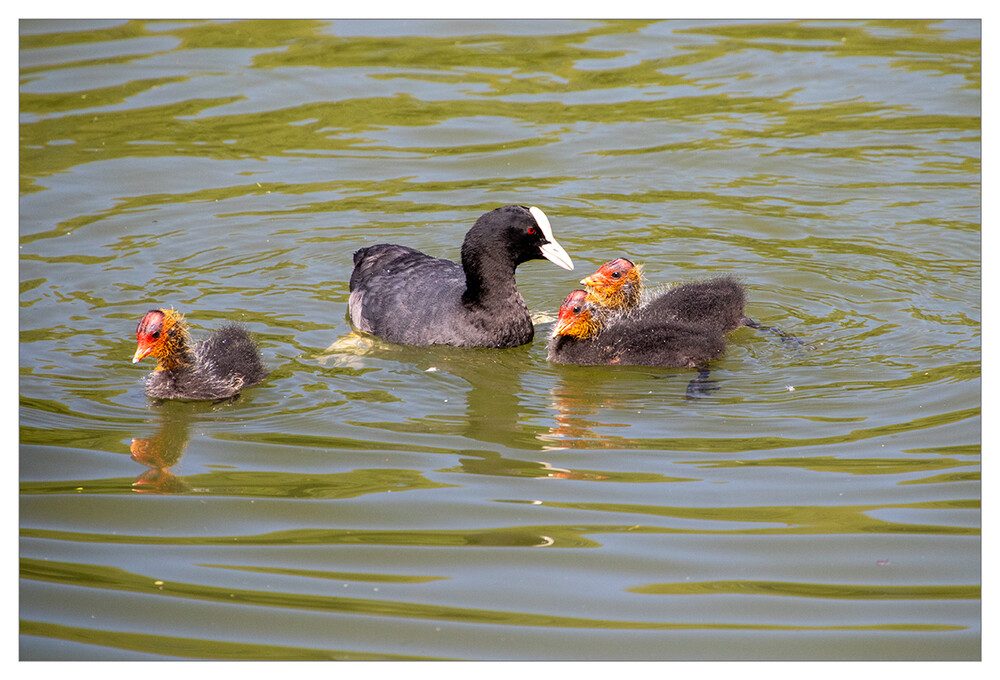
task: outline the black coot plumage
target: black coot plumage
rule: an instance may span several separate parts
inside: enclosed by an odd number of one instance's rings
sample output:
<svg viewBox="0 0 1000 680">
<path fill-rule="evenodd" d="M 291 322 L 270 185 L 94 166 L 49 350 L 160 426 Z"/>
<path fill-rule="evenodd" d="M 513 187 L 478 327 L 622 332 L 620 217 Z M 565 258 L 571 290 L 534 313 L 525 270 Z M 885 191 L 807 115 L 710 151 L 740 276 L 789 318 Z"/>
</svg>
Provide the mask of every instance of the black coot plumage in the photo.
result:
<svg viewBox="0 0 1000 680">
<path fill-rule="evenodd" d="M 516 284 L 515 268 L 528 260 L 545 258 L 570 271 L 573 267 L 571 259 L 554 238 L 548 219 L 539 208 L 510 205 L 483 214 L 466 235 L 461 250 L 461 264 L 432 257 L 409 247 L 391 244 L 380 244 L 360 249 L 354 255 L 354 268 L 350 282 L 349 313 L 355 329 L 396 343 L 412 345 L 440 344 L 470 347 L 515 347 L 531 341 L 534 331 L 529 312 Z"/>
<path fill-rule="evenodd" d="M 172 309 L 157 309 L 148 311 L 139 322 L 136 329 L 137 347 L 132 363 L 136 363 L 148 355 L 158 359 L 158 366 L 146 379 L 146 393 L 151 397 L 158 399 L 212 400 L 233 397 L 242 390 L 262 382 L 267 375 L 259 350 L 244 328 L 236 324 L 226 324 L 204 341 L 192 345 L 183 315 Z"/>
<path fill-rule="evenodd" d="M 613 317 L 608 317 L 595 307 L 585 291 L 577 290 L 569 294 L 561 306 L 558 319 L 548 349 L 548 359 L 553 363 L 587 365 L 632 365 L 700 368 L 724 353 L 725 343 L 721 332 L 717 329 L 640 313 Z"/>
</svg>

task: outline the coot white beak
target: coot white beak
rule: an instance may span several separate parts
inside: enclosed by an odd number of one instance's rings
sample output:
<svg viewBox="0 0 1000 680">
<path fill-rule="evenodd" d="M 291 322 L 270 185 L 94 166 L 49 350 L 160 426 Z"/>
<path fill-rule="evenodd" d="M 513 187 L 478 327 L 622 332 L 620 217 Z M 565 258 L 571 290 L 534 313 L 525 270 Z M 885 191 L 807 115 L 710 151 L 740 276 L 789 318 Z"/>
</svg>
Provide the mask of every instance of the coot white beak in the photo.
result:
<svg viewBox="0 0 1000 680">
<path fill-rule="evenodd" d="M 542 210 L 536 207 L 530 207 L 529 211 L 542 231 L 543 235 L 548 242 L 539 247 L 543 256 L 555 264 L 567 270 L 573 270 L 574 266 L 571 259 L 564 249 L 558 244 L 553 235 L 551 226 L 546 216 Z"/>
</svg>

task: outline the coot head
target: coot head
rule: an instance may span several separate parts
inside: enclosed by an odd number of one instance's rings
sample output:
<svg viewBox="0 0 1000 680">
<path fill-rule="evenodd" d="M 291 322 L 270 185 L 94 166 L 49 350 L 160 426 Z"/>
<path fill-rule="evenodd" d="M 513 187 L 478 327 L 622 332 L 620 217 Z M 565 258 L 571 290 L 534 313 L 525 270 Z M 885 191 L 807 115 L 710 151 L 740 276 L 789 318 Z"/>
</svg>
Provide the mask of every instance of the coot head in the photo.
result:
<svg viewBox="0 0 1000 680">
<path fill-rule="evenodd" d="M 573 270 L 572 260 L 555 238 L 549 220 L 540 208 L 516 205 L 508 205 L 491 211 L 481 216 L 467 234 L 462 247 L 462 258 L 468 272 L 468 263 L 478 261 L 487 253 L 494 255 L 501 252 L 507 252 L 514 267 L 529 260 L 544 258 L 567 270 Z"/>
<path fill-rule="evenodd" d="M 183 356 L 187 350 L 188 339 L 183 316 L 175 310 L 154 309 L 147 312 L 139 322 L 136 329 L 137 347 L 132 362 L 136 363 L 150 355 L 160 360 L 160 366 L 164 368 L 172 367 L 163 363 L 175 357 L 178 362 L 183 361 Z"/>
<path fill-rule="evenodd" d="M 607 311 L 623 312 L 628 313 L 636 309 L 639 305 L 642 291 L 641 272 L 641 265 L 636 265 L 626 258 L 617 258 L 603 264 L 595 273 L 580 281 L 590 289 L 591 302 Z"/>
<path fill-rule="evenodd" d="M 596 314 L 586 292 L 582 290 L 574 290 L 566 297 L 559 310 L 557 322 L 553 332 L 553 336 L 565 336 L 580 339 L 586 339 L 594 337 L 600 332 L 602 325 Z"/>
</svg>

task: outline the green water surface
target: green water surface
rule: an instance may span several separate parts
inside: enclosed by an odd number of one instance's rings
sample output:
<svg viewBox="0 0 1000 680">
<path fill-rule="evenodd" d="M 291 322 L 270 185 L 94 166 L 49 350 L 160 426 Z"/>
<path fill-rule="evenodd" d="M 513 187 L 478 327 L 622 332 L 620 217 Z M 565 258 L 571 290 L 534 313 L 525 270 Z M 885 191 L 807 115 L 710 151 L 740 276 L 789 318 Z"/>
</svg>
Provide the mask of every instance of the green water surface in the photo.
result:
<svg viewBox="0 0 1000 680">
<path fill-rule="evenodd" d="M 19 23 L 19 611 L 21 659 L 814 659 L 971 660 L 980 658 L 981 250 L 981 50 L 979 21 L 43 21 Z M 510 202 L 541 207 L 577 267 L 571 273 L 538 260 L 519 267 L 518 285 L 536 321 L 535 341 L 512 351 L 401 347 L 353 335 L 345 314 L 353 251 L 386 240 L 454 259 L 466 230 L 481 213 Z M 727 274 L 747 284 L 749 316 L 798 336 L 801 345 L 743 327 L 729 335 L 727 354 L 711 366 L 714 391 L 690 400 L 687 369 L 550 366 L 545 345 L 561 300 L 604 261 L 621 255 L 642 263 L 649 287 Z M 243 322 L 260 342 L 271 377 L 233 402 L 155 404 L 140 384 L 151 363 L 131 364 L 137 320 L 150 308 L 172 305 L 186 314 L 198 339 L 227 319 Z"/>
</svg>

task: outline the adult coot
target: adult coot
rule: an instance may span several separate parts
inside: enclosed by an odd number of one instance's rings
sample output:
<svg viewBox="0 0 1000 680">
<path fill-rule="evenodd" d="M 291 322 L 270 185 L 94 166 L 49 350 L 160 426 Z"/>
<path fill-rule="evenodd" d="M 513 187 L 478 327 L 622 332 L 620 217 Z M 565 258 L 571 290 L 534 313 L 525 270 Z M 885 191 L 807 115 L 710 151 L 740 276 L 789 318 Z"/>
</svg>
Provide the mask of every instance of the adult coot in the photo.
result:
<svg viewBox="0 0 1000 680">
<path fill-rule="evenodd" d="M 245 330 L 237 324 L 225 324 L 215 333 L 200 343 L 192 345 L 183 315 L 174 310 L 155 309 L 146 313 L 139 322 L 136 330 L 137 348 L 133 358 L 133 364 L 148 356 L 158 358 L 157 368 L 147 377 L 145 388 L 149 396 L 158 399 L 210 400 L 233 397 L 243 389 L 260 383 L 267 375 L 258 349 Z"/>
<path fill-rule="evenodd" d="M 543 257 L 568 270 L 574 268 L 571 259 L 555 239 L 546 215 L 536 207 L 509 205 L 483 214 L 466 234 L 461 250 L 461 264 L 432 257 L 409 247 L 380 243 L 354 252 L 354 268 L 350 282 L 349 310 L 352 323 L 359 330 L 396 343 L 415 345 L 445 344 L 454 346 L 507 348 L 525 344 L 533 338 L 534 330 L 527 307 L 516 286 L 515 269 L 522 262 Z"/>
<path fill-rule="evenodd" d="M 716 329 L 727 332 L 746 324 L 751 320 L 744 316 L 745 292 L 742 285 L 731 277 L 721 277 L 699 282 L 682 284 L 652 298 L 641 307 L 645 315 L 655 314 L 661 320 L 674 320 L 693 324 L 699 327 Z M 640 307 L 642 288 L 640 266 L 624 258 L 617 258 L 602 265 L 595 273 L 580 282 L 588 287 L 591 302 L 594 308 L 604 314 L 614 313 L 631 314 Z"/>
<path fill-rule="evenodd" d="M 717 329 L 640 313 L 608 318 L 596 310 L 586 291 L 578 290 L 569 294 L 560 308 L 557 322 L 548 349 L 548 360 L 554 363 L 586 365 L 601 365 L 610 364 L 700 368 L 724 353 L 725 343 L 721 332 Z"/>
</svg>

